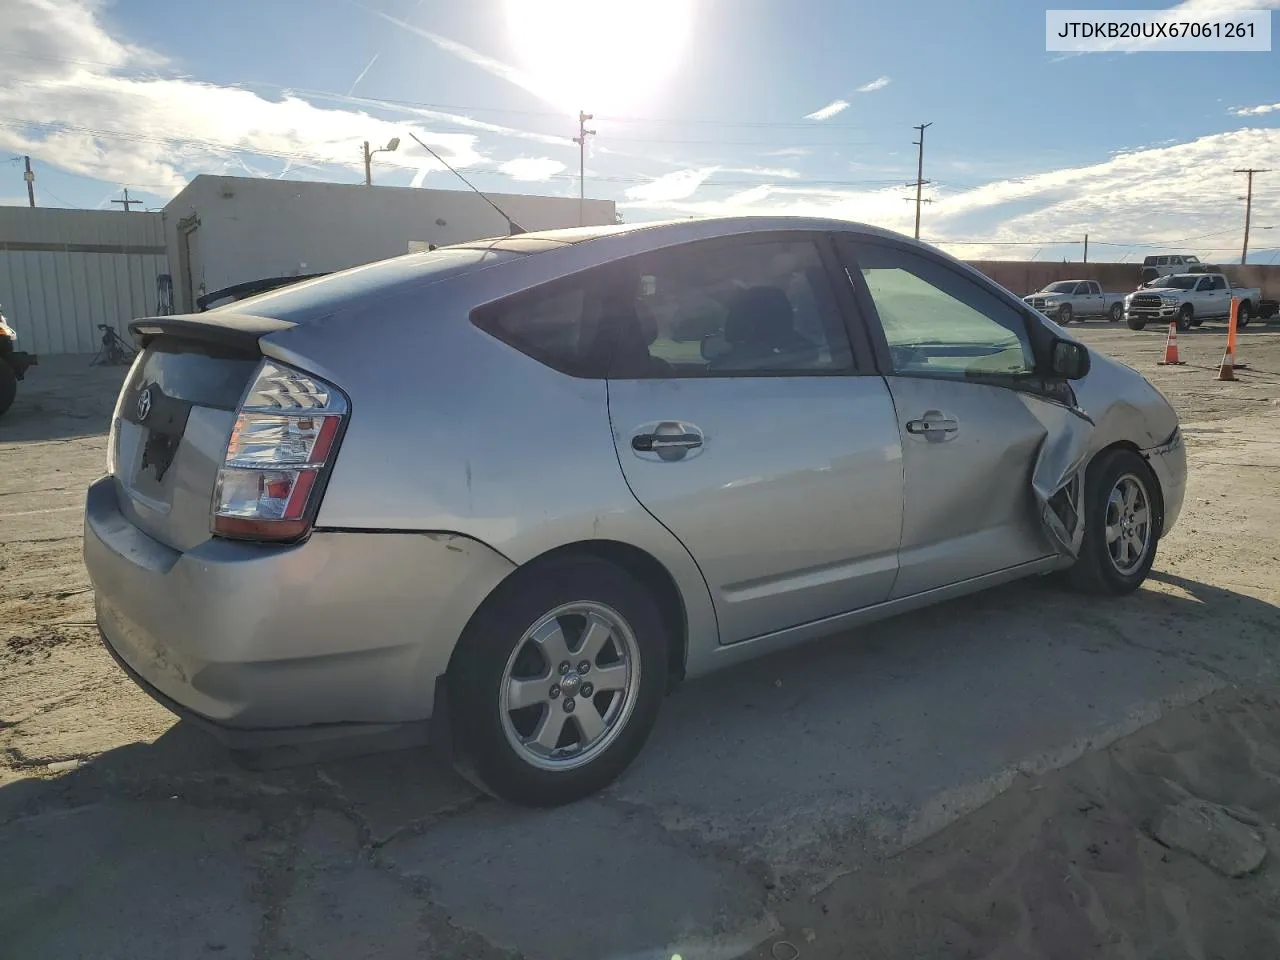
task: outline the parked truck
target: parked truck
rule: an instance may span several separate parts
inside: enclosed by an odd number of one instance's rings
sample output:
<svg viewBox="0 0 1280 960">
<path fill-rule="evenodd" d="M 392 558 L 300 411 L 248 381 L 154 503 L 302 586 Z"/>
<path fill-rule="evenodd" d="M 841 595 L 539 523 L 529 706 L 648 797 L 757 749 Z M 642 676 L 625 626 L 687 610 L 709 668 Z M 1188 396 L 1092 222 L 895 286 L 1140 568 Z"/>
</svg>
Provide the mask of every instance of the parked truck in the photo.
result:
<svg viewBox="0 0 1280 960">
<path fill-rule="evenodd" d="M 1062 325 L 1070 324 L 1073 319 L 1084 319 L 1088 317 L 1102 317 L 1117 323 L 1122 317 L 1124 309 L 1124 295 L 1105 293 L 1098 281 L 1089 280 L 1065 280 L 1051 283 L 1040 291 L 1023 298 L 1028 305 Z"/>
<path fill-rule="evenodd" d="M 1182 273 L 1163 277 L 1125 297 L 1125 311 L 1128 327 L 1140 331 L 1149 322 L 1167 323 L 1175 320 L 1180 331 L 1196 327 L 1208 319 L 1225 319 L 1229 316 L 1232 297 L 1240 300 L 1237 318 L 1239 327 L 1245 327 L 1257 313 L 1261 298 L 1259 288 L 1234 287 L 1223 273 L 1192 274 Z"/>
<path fill-rule="evenodd" d="M 4 315 L 0 312 L 0 415 L 4 414 L 12 404 L 16 396 L 17 382 L 23 379 L 27 368 L 37 363 L 36 355 L 16 350 L 18 336 L 16 332 L 8 323 Z"/>
</svg>

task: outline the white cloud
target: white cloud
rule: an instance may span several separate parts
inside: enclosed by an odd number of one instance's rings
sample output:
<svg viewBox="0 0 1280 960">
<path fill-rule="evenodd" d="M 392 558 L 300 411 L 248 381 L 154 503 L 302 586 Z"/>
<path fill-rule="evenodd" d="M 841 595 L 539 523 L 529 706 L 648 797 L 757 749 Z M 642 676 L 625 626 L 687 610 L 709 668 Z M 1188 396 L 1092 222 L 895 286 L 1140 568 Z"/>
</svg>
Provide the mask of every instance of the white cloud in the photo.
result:
<svg viewBox="0 0 1280 960">
<path fill-rule="evenodd" d="M 7 25 L 5 44 L 23 52 L 22 58 L 0 57 L 0 151 L 28 153 L 72 173 L 165 196 L 178 191 L 192 174 L 230 169 L 257 171 L 238 158 L 257 156 L 284 161 L 285 169 L 342 166 L 357 175 L 361 168 L 360 141 L 384 142 L 397 135 L 403 140 L 399 151 L 379 154 L 374 162 L 424 173 L 441 167 L 405 135 L 407 126 L 457 168 L 497 166 L 478 144 L 478 133 L 538 140 L 565 147 L 568 141 L 446 113 L 392 105 L 338 94 L 326 95 L 344 108 L 326 108 L 291 90 L 271 98 L 241 86 L 225 86 L 154 72 L 166 64 L 162 55 L 115 39 L 103 23 L 101 0 L 0 0 L 0 21 Z M 416 123 L 394 123 L 376 114 L 390 111 L 406 114 Z M 529 172 L 528 165 L 511 169 Z"/>
<path fill-rule="evenodd" d="M 842 112 L 850 106 L 849 100 L 838 99 L 831 102 L 825 106 L 805 116 L 804 119 L 822 121 L 832 118 Z"/>
<path fill-rule="evenodd" d="M 520 157 L 504 162 L 498 167 L 499 171 L 516 180 L 525 181 L 544 181 L 565 170 L 567 165 L 559 161 L 547 157 L 533 158 Z"/>
<path fill-rule="evenodd" d="M 1280 103 L 1273 103 L 1271 104 L 1265 104 L 1249 107 L 1234 108 L 1230 111 L 1233 115 L 1242 117 L 1249 116 L 1256 116 L 1269 114 L 1275 112 L 1280 112 Z"/>
<path fill-rule="evenodd" d="M 628 188 L 625 194 L 630 199 L 648 204 L 673 202 L 686 199 L 694 194 L 708 178 L 718 171 L 718 167 L 712 166 L 703 168 L 678 171 L 657 178 L 645 184 Z"/>
<path fill-rule="evenodd" d="M 809 148 L 795 146 L 791 147 L 785 147 L 768 151 L 763 155 L 769 156 L 792 157 L 801 157 L 810 155 L 813 151 Z"/>
<path fill-rule="evenodd" d="M 856 93 L 869 93 L 877 91 L 889 85 L 891 78 L 887 76 L 881 76 L 873 80 L 856 88 Z"/>
<path fill-rule="evenodd" d="M 1244 184 L 1229 171 L 1250 166 L 1264 166 L 1267 158 L 1280 154 L 1280 128 L 1236 130 L 1175 144 L 1122 152 L 1102 162 L 992 182 L 973 189 L 935 191 L 924 218 L 923 236 L 946 247 L 948 241 L 975 239 L 995 241 L 990 247 L 963 245 L 951 250 L 967 257 L 1016 258 L 1030 256 L 1036 247 L 1003 245 L 1028 240 L 1070 243 L 1091 235 L 1091 257 L 1121 257 L 1127 244 L 1160 244 L 1195 236 L 1204 239 L 1179 245 L 1208 259 L 1227 259 L 1236 248 L 1243 219 L 1242 204 L 1236 200 Z M 909 234 L 914 211 L 901 189 L 826 189 L 787 184 L 749 189 L 718 199 L 701 197 L 631 196 L 624 208 L 663 216 L 769 214 L 826 216 L 869 223 Z M 1254 178 L 1255 229 L 1280 225 L 1280 220 L 1257 212 L 1280 209 L 1280 176 Z M 1254 244 L 1268 241 L 1271 234 L 1259 232 Z"/>
<path fill-rule="evenodd" d="M 720 168 L 723 172 L 746 174 L 755 176 L 779 179 L 799 179 L 800 173 L 794 169 L 779 167 L 747 166 L 736 167 L 725 166 Z"/>
</svg>

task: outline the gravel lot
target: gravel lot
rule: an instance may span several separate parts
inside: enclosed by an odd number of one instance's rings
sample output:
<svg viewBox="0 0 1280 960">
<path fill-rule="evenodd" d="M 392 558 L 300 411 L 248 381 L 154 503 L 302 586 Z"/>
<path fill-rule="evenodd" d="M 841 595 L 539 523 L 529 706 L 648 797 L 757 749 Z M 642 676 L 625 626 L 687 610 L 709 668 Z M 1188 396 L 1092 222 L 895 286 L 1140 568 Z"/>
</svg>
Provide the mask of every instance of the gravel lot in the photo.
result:
<svg viewBox="0 0 1280 960">
<path fill-rule="evenodd" d="M 1242 331 L 1238 382 L 1215 381 L 1226 333 L 1218 323 L 1179 336 L 1186 366 L 1158 368 L 1165 334 L 1092 323 L 1076 328 L 1087 342 L 1148 374 L 1181 411 L 1192 470 L 1186 504 L 1145 589 L 1124 601 L 1088 603 L 1045 582 L 1017 584 L 753 663 L 686 686 L 671 699 L 637 767 L 603 795 L 559 811 L 523 812 L 489 801 L 421 752 L 390 754 L 262 773 L 239 770 L 203 735 L 177 723 L 122 676 L 98 643 L 78 539 L 83 488 L 102 470 L 109 407 L 124 370 L 87 367 L 88 357 L 47 359 L 32 370 L 0 427 L 0 945 L 5 957 L 50 957 L 585 957 L 889 956 L 1278 956 L 1274 904 L 1229 935 L 1197 913 L 1230 903 L 1178 873 L 1167 897 L 1131 895 L 1152 879 L 1137 854 L 1114 867 L 1128 884 L 1084 883 L 1065 912 L 1054 858 L 1078 839 L 1045 828 L 1088 783 L 1097 810 L 1120 791 L 1108 770 L 1137 755 L 1186 789 L 1208 789 L 1186 766 L 1227 737 L 1248 759 L 1215 784 L 1280 783 L 1273 717 L 1253 707 L 1254 724 L 1221 719 L 1275 680 L 1280 620 L 1280 510 L 1275 495 L 1280 455 L 1280 324 Z M 1113 832 L 1139 815 L 1123 807 L 1104 826 Z M 1070 940 L 1063 923 L 1094 938 Z"/>
</svg>

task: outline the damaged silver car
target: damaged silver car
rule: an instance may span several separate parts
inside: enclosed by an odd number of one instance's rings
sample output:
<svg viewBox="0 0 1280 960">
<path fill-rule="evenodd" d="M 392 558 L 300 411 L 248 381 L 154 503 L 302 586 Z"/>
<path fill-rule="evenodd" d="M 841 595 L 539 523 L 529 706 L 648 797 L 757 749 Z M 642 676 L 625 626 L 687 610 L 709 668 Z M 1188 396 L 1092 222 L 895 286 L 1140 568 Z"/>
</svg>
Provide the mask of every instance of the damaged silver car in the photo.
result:
<svg viewBox="0 0 1280 960">
<path fill-rule="evenodd" d="M 491 793 L 522 804 L 558 804 L 587 795 L 616 778 L 639 753 L 666 693 L 681 682 L 753 656 L 1022 577 L 1059 572 L 1093 593 L 1122 595 L 1140 586 L 1184 499 L 1185 457 L 1174 410 L 1138 373 L 1088 349 L 977 271 L 929 247 L 874 228 L 820 219 L 744 218 L 552 231 L 463 244 L 359 267 L 200 313 L 135 321 L 141 352 L 119 396 L 110 432 L 108 473 L 88 490 L 83 544 L 102 635 L 121 666 L 162 703 L 258 762 L 329 740 L 410 744 L 435 731 L 461 770 Z"/>
</svg>

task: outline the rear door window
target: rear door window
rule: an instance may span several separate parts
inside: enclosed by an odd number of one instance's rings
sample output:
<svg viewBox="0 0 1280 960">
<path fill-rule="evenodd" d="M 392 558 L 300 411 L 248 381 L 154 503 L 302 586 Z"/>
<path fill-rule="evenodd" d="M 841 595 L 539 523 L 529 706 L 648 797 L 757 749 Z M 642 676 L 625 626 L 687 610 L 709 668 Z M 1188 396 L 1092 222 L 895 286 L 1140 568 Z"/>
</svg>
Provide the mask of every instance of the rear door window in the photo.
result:
<svg viewBox="0 0 1280 960">
<path fill-rule="evenodd" d="M 473 311 L 472 320 L 477 327 L 531 358 L 558 371 L 575 377 L 603 379 L 607 372 L 607 325 L 602 322 L 602 302 L 599 292 L 600 271 L 590 271 L 529 290 Z"/>
</svg>

